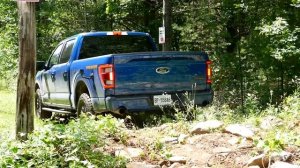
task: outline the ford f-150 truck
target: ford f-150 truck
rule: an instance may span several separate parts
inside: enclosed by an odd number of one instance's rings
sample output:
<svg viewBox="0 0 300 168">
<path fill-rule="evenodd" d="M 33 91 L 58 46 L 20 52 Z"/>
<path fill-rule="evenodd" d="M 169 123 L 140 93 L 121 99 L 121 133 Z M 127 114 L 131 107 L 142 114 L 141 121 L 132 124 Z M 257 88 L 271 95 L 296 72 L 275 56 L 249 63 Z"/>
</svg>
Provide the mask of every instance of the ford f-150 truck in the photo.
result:
<svg viewBox="0 0 300 168">
<path fill-rule="evenodd" d="M 200 52 L 163 52 L 157 51 L 157 47 L 148 33 L 138 32 L 90 32 L 79 34 L 68 38 L 59 43 L 52 53 L 48 61 L 44 63 L 40 71 L 37 72 L 35 89 L 36 93 L 36 115 L 40 118 L 51 118 L 52 112 L 79 115 L 83 112 L 101 113 L 102 112 L 114 112 L 120 114 L 143 111 L 143 112 L 160 110 L 161 106 L 168 106 L 176 104 L 183 105 L 186 100 L 185 93 L 193 93 L 193 100 L 195 105 L 206 105 L 212 101 L 211 77 L 211 62 L 206 53 Z"/>
</svg>

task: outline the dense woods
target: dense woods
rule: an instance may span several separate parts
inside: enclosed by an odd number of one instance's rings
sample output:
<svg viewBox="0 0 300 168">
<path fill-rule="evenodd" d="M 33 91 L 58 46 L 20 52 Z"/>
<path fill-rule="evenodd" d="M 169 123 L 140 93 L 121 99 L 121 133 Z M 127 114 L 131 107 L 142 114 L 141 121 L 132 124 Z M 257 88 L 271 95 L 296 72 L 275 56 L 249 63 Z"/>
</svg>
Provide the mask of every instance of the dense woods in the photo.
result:
<svg viewBox="0 0 300 168">
<path fill-rule="evenodd" d="M 300 164 L 300 28 L 300 0 L 101 0 L 42 0 L 38 3 L 34 3 L 36 11 L 37 60 L 46 60 L 59 41 L 78 33 L 94 31 L 140 31 L 150 33 L 161 50 L 166 48 L 175 51 L 203 51 L 208 53 L 213 63 L 213 79 L 214 101 L 210 106 L 195 108 L 194 101 L 188 101 L 183 109 L 172 106 L 174 114 L 163 110 L 163 115 L 142 112 L 137 115 L 130 115 L 123 118 L 112 117 L 111 115 L 82 115 L 77 118 L 64 115 L 53 115 L 51 119 L 43 120 L 34 120 L 35 130 L 22 141 L 15 140 L 12 134 L 15 122 L 23 123 L 15 117 L 18 107 L 13 104 L 24 97 L 32 100 L 31 94 L 16 95 L 19 60 L 19 43 L 20 21 L 16 0 L 0 0 L 0 153 L 0 167 L 133 167 L 149 167 L 177 167 L 181 165 L 185 167 L 244 167 L 255 165 L 262 167 L 275 167 L 278 162 L 285 165 L 276 167 L 293 167 Z M 164 25 L 171 25 L 171 30 L 166 29 L 166 34 L 171 41 L 170 45 L 164 46 L 158 44 L 159 27 L 163 26 L 163 19 L 166 15 L 168 19 Z M 19 88 L 29 76 L 21 75 Z M 20 64 L 21 69 L 28 70 L 27 64 Z M 19 105 L 31 107 L 29 103 L 19 103 Z M 163 6 L 170 10 L 164 13 Z M 20 133 L 21 138 L 25 135 Z"/>
<path fill-rule="evenodd" d="M 244 106 L 250 106 L 254 103 L 263 107 L 270 103 L 278 104 L 284 97 L 292 93 L 299 86 L 300 78 L 300 43 L 299 39 L 300 29 L 300 0 L 294 0 L 212 0 L 173 0 L 171 3 L 172 9 L 170 14 L 172 18 L 172 50 L 189 51 L 205 51 L 210 54 L 213 63 L 214 73 L 213 85 L 215 92 L 215 102 L 229 103 L 231 107 Z M 37 31 L 37 60 L 45 60 L 60 40 L 78 33 L 95 30 L 102 31 L 120 30 L 149 32 L 157 41 L 158 35 L 158 27 L 162 26 L 162 1 L 154 0 L 140 0 L 136 1 L 124 0 L 42 0 L 36 5 Z M 16 2 L 9 0 L 0 0 L 0 87 L 5 88 L 10 87 L 14 88 L 15 78 L 17 74 L 18 42 L 18 26 L 17 6 Z"/>
</svg>

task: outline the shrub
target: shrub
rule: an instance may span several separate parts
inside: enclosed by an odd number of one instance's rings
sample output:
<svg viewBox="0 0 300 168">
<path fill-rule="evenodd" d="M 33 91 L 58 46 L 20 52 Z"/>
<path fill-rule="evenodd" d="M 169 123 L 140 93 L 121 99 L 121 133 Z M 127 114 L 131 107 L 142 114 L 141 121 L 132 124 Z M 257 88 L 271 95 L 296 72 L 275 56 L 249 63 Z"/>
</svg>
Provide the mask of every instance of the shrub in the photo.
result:
<svg viewBox="0 0 300 168">
<path fill-rule="evenodd" d="M 0 167 L 125 167 L 125 162 L 124 158 L 114 157 L 99 150 L 96 150 L 104 146 L 108 137 L 117 136 L 119 132 L 118 127 L 118 123 L 116 119 L 111 117 L 104 117 L 100 116 L 98 120 L 86 116 L 84 116 L 76 120 L 72 120 L 67 124 L 55 124 L 47 121 L 44 126 L 33 133 L 26 142 L 20 142 L 9 140 L 3 142 L 0 148 Z"/>
<path fill-rule="evenodd" d="M 300 130 L 299 124 L 300 116 L 299 118 L 300 110 L 300 94 L 299 90 L 296 90 L 295 93 L 285 98 L 283 102 L 279 107 L 275 107 L 271 105 L 262 112 L 267 115 L 274 116 L 280 119 L 280 123 L 276 123 L 273 129 L 269 130 L 263 138 L 264 139 L 259 139 L 255 141 L 256 145 L 261 148 L 262 148 L 266 151 L 272 152 L 273 151 L 278 151 L 283 150 L 286 145 L 293 145 L 300 146 L 300 134 L 299 136 Z"/>
</svg>

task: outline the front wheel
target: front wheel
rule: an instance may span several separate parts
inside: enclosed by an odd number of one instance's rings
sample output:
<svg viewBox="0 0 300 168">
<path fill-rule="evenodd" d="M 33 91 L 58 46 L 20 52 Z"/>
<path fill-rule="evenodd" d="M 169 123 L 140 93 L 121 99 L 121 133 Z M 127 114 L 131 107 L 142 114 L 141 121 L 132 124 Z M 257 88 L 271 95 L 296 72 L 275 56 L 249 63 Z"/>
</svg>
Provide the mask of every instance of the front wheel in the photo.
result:
<svg viewBox="0 0 300 168">
<path fill-rule="evenodd" d="M 52 114 L 52 112 L 46 111 L 42 109 L 43 107 L 42 99 L 41 94 L 41 90 L 39 89 L 37 89 L 35 95 L 35 110 L 36 116 L 40 119 L 47 119 L 51 118 Z"/>
<path fill-rule="evenodd" d="M 80 115 L 80 114 L 85 113 L 94 114 L 93 109 L 92 102 L 90 96 L 86 93 L 82 93 L 79 98 L 77 105 L 77 117 L 81 116 Z"/>
</svg>

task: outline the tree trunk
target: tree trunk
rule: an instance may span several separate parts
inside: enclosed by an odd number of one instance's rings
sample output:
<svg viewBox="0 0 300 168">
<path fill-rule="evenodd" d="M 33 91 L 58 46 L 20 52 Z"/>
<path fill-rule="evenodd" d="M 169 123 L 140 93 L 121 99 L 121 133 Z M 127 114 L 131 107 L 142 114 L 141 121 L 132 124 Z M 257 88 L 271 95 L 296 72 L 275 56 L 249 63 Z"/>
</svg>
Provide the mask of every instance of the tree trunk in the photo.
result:
<svg viewBox="0 0 300 168">
<path fill-rule="evenodd" d="M 163 51 L 169 51 L 171 50 L 172 40 L 172 11 L 171 0 L 163 0 L 163 25 L 165 28 L 165 43 L 163 45 Z"/>
<path fill-rule="evenodd" d="M 19 61 L 19 72 L 17 86 L 16 122 L 16 139 L 21 140 L 27 140 L 28 134 L 32 132 L 34 128 L 34 90 L 35 82 L 36 52 L 36 37 L 35 14 L 35 3 L 22 2 L 18 2 L 19 14 Z"/>
</svg>

